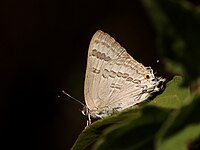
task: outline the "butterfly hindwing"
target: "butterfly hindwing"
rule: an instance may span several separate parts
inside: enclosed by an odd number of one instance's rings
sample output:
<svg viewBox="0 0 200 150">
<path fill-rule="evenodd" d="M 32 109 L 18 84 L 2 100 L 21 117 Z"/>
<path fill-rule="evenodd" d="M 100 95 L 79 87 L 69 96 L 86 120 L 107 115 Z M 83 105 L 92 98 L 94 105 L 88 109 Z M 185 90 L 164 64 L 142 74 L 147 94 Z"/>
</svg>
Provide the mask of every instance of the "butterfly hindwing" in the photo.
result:
<svg viewBox="0 0 200 150">
<path fill-rule="evenodd" d="M 104 102 L 100 101 L 99 107 L 108 106 L 117 107 L 121 107 L 125 109 L 129 107 L 142 101 L 141 97 L 141 93 L 143 92 L 148 81 L 144 78 L 145 74 L 149 74 L 149 73 L 143 65 L 136 62 L 130 57 L 120 57 L 119 59 L 113 60 L 103 68 L 101 75 L 101 78 L 99 83 L 99 87 L 98 94 L 100 99 L 104 100 Z M 144 94 L 143 97 L 145 96 Z"/>
</svg>

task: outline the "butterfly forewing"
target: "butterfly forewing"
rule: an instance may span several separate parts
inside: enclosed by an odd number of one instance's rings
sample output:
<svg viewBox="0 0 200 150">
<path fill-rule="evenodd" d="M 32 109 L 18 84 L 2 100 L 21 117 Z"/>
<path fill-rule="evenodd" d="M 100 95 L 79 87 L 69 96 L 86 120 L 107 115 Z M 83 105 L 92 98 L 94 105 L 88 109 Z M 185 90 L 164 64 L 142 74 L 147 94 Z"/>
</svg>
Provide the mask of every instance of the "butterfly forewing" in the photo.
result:
<svg viewBox="0 0 200 150">
<path fill-rule="evenodd" d="M 98 91 L 100 87 L 99 88 L 99 83 L 101 79 L 101 73 L 106 64 L 112 60 L 118 58 L 126 52 L 126 50 L 119 45 L 114 39 L 107 34 L 101 31 L 97 31 L 94 35 L 90 43 L 88 54 L 88 59 L 86 72 L 85 85 L 85 93 L 86 105 L 87 105 L 89 109 L 91 109 L 98 106 L 97 104 L 100 102 L 99 96 L 98 95 Z M 102 101 L 104 101 L 105 100 L 101 100 Z"/>
</svg>

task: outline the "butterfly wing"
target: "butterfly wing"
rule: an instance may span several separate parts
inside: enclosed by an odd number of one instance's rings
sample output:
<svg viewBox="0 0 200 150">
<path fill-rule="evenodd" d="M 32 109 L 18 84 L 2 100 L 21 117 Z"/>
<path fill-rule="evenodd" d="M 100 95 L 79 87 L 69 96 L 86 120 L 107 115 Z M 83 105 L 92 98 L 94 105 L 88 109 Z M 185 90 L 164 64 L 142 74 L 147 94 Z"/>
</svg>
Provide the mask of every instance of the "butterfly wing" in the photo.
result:
<svg viewBox="0 0 200 150">
<path fill-rule="evenodd" d="M 109 35 L 99 30 L 94 35 L 90 43 L 88 54 L 88 59 L 86 72 L 85 83 L 85 96 L 86 104 L 89 109 L 97 108 L 102 104 L 108 103 L 111 97 L 115 97 L 119 91 L 117 91 L 119 85 L 123 85 L 123 90 L 126 86 L 130 86 L 130 82 L 133 77 L 133 82 L 131 83 L 138 82 L 134 78 L 138 74 L 137 70 L 144 71 L 146 70 L 144 66 L 136 61 L 128 54 L 124 48 Z M 130 76 L 127 75 L 129 71 Z M 129 82 L 124 83 L 128 80 Z"/>
<path fill-rule="evenodd" d="M 89 110 L 95 110 L 95 111 L 103 116 L 110 115 L 103 111 L 105 107 L 108 107 L 106 111 L 115 110 L 120 111 L 141 102 L 148 98 L 151 93 L 155 91 L 154 88 L 157 86 L 158 82 L 153 82 L 152 78 L 155 79 L 152 69 L 144 67 L 141 63 L 139 63 L 130 56 L 124 48 L 109 35 L 99 30 L 94 35 L 90 43 L 88 54 L 88 58 L 87 65 L 84 92 L 86 105 Z"/>
<path fill-rule="evenodd" d="M 153 86 L 156 86 L 151 84 L 151 79 L 155 77 L 151 74 L 149 70 L 148 70 L 141 64 L 137 62 L 130 56 L 125 58 L 121 57 L 117 59 L 112 61 L 107 65 L 105 67 L 103 71 L 102 72 L 102 77 L 99 84 L 101 87 L 98 92 L 100 99 L 106 99 L 106 101 L 105 101 L 98 106 L 101 108 L 105 106 L 109 106 L 112 108 L 121 108 L 118 110 L 122 110 L 141 102 L 145 100 L 150 93 L 148 89 L 153 89 Z M 109 72 L 109 75 L 105 77 L 105 72 Z M 145 79 L 145 75 L 149 75 L 149 79 Z M 146 90 L 147 92 L 144 91 Z"/>
</svg>

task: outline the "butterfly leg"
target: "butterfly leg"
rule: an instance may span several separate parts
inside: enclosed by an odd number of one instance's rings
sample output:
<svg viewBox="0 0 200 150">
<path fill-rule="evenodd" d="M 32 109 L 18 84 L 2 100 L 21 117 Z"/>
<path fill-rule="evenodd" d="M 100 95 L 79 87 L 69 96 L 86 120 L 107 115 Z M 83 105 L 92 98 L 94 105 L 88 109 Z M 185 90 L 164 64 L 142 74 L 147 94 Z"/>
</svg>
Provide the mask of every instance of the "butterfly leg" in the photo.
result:
<svg viewBox="0 0 200 150">
<path fill-rule="evenodd" d="M 85 113 L 87 117 L 87 126 L 86 127 L 90 125 L 91 125 L 91 116 L 88 108 L 86 106 L 85 108 L 86 113 L 85 111 Z"/>
<path fill-rule="evenodd" d="M 87 126 L 91 125 L 91 117 L 89 113 L 87 116 L 88 117 L 87 120 Z"/>
</svg>

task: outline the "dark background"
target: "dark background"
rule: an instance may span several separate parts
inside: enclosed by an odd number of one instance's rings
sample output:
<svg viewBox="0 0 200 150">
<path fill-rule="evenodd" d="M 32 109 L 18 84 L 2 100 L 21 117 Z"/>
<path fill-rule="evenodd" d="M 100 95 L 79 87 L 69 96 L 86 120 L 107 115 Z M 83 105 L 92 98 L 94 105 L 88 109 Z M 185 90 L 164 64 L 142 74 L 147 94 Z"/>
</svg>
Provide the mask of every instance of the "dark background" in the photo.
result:
<svg viewBox="0 0 200 150">
<path fill-rule="evenodd" d="M 75 103 L 57 98 L 59 94 L 63 89 L 84 103 L 83 87 L 89 42 L 96 30 L 100 29 L 114 37 L 134 58 L 145 65 L 154 67 L 158 58 L 161 62 L 158 66 L 158 74 L 166 77 L 167 75 L 162 64 L 162 58 L 157 52 L 156 43 L 156 34 L 149 18 L 139 0 L 132 1 L 126 0 L 121 1 L 119 0 L 113 1 L 103 0 L 99 1 L 53 0 L 49 1 L 45 0 L 7 0 L 0 2 L 0 86 L 0 113 L 1 117 L 0 130 L 1 139 L 0 149 L 52 150 L 66 150 L 70 148 L 76 140 L 78 135 L 84 128 L 86 124 L 86 119 L 81 113 L 82 106 Z"/>
</svg>

